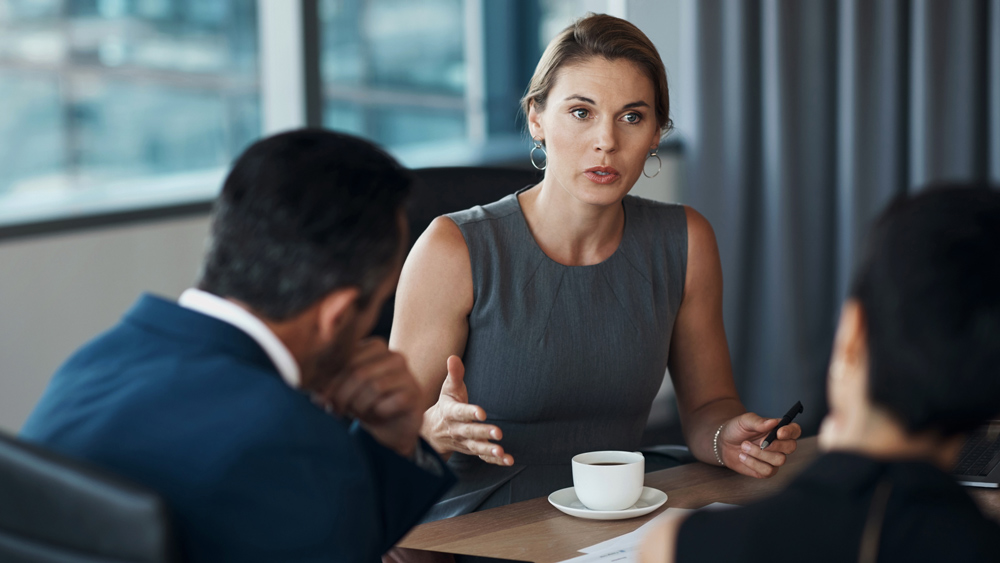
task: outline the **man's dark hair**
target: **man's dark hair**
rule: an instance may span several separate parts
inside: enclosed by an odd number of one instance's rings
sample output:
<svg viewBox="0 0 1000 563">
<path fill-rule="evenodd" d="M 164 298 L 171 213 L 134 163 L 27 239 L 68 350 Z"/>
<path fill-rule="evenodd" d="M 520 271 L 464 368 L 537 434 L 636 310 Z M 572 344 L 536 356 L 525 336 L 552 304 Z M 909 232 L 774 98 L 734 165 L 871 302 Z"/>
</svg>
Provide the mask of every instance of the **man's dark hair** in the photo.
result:
<svg viewBox="0 0 1000 563">
<path fill-rule="evenodd" d="M 946 436 L 967 432 L 1000 412 L 1000 193 L 985 186 L 949 186 L 936 187 L 911 197 L 897 199 L 883 213 L 870 231 L 864 257 L 853 283 L 852 295 L 860 301 L 867 320 L 869 355 L 869 391 L 871 400 L 897 417 L 910 433 L 930 431 Z"/>
<path fill-rule="evenodd" d="M 388 274 L 402 245 L 399 214 L 412 182 L 410 173 L 374 144 L 352 136 L 319 129 L 303 129 L 273 136 L 254 143 L 237 159 L 214 206 L 209 247 L 198 287 L 213 294 L 239 300 L 271 320 L 283 320 L 297 315 L 335 289 L 354 286 L 360 289 L 362 307 Z"/>
</svg>

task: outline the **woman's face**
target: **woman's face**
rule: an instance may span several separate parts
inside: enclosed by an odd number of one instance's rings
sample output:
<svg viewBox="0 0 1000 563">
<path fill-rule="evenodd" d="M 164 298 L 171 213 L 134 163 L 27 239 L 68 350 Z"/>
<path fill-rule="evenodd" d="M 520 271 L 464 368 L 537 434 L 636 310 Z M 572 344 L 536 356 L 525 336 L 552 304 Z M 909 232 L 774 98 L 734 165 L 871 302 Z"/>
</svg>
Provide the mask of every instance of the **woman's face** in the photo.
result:
<svg viewBox="0 0 1000 563">
<path fill-rule="evenodd" d="M 626 60 L 610 61 L 601 57 L 594 57 L 583 62 L 560 68 L 543 110 L 532 105 L 528 114 L 529 128 L 533 138 L 544 140 L 547 156 L 545 181 L 584 203 L 604 206 L 618 203 L 630 190 L 642 172 L 648 153 L 659 144 L 660 134 L 654 108 L 655 94 L 652 82 L 634 63 Z"/>
</svg>

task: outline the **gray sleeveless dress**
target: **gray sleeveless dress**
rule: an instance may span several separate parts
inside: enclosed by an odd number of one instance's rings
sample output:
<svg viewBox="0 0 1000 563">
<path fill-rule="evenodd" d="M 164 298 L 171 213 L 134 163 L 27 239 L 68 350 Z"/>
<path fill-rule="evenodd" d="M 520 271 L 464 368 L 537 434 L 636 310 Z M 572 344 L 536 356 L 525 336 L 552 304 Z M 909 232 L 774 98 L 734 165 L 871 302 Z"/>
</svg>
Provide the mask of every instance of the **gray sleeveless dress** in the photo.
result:
<svg viewBox="0 0 1000 563">
<path fill-rule="evenodd" d="M 470 402 L 485 409 L 489 421 L 503 430 L 502 446 L 516 461 L 511 468 L 488 464 L 473 456 L 454 453 L 448 463 L 460 481 L 424 519 L 431 521 L 541 496 L 572 485 L 570 460 L 575 454 L 596 449 L 637 450 L 653 399 L 664 377 L 673 325 L 683 294 L 687 260 L 687 228 L 684 207 L 628 196 L 624 199 L 625 223 L 623 238 L 615 253 L 599 265 L 566 267 L 545 256 L 530 232 L 515 193 L 496 202 L 448 215 L 460 228 L 470 252 L 475 303 L 470 314 L 468 339 L 463 359 Z"/>
</svg>

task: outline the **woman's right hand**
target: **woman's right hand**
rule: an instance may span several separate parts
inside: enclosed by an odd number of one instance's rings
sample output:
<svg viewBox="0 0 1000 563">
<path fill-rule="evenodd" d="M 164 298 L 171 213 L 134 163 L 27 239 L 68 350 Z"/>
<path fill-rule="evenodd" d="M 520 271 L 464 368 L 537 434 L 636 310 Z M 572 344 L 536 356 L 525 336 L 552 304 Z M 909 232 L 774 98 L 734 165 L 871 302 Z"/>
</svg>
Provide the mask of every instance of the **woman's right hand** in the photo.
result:
<svg viewBox="0 0 1000 563">
<path fill-rule="evenodd" d="M 464 382 L 464 367 L 459 356 L 451 355 L 447 361 L 448 372 L 436 404 L 426 411 L 421 433 L 431 446 L 446 459 L 453 452 L 477 456 L 484 461 L 501 466 L 513 466 L 513 456 L 504 453 L 503 447 L 489 440 L 499 440 L 503 437 L 500 428 L 491 424 L 484 424 L 486 413 L 481 407 L 469 404 L 467 388 Z"/>
</svg>

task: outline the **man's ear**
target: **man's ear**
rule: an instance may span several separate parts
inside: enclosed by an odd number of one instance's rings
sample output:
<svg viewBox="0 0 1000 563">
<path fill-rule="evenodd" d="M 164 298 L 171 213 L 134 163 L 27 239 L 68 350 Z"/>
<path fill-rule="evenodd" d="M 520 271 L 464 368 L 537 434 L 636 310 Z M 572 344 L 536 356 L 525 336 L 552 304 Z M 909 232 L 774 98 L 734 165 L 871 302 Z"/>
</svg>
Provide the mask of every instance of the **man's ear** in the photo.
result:
<svg viewBox="0 0 1000 563">
<path fill-rule="evenodd" d="M 325 342 L 329 342 L 336 338 L 344 326 L 350 325 L 352 321 L 359 312 L 357 308 L 357 303 L 361 293 L 357 287 L 346 287 L 334 290 L 321 299 L 318 305 L 317 320 L 319 338 Z"/>
</svg>

